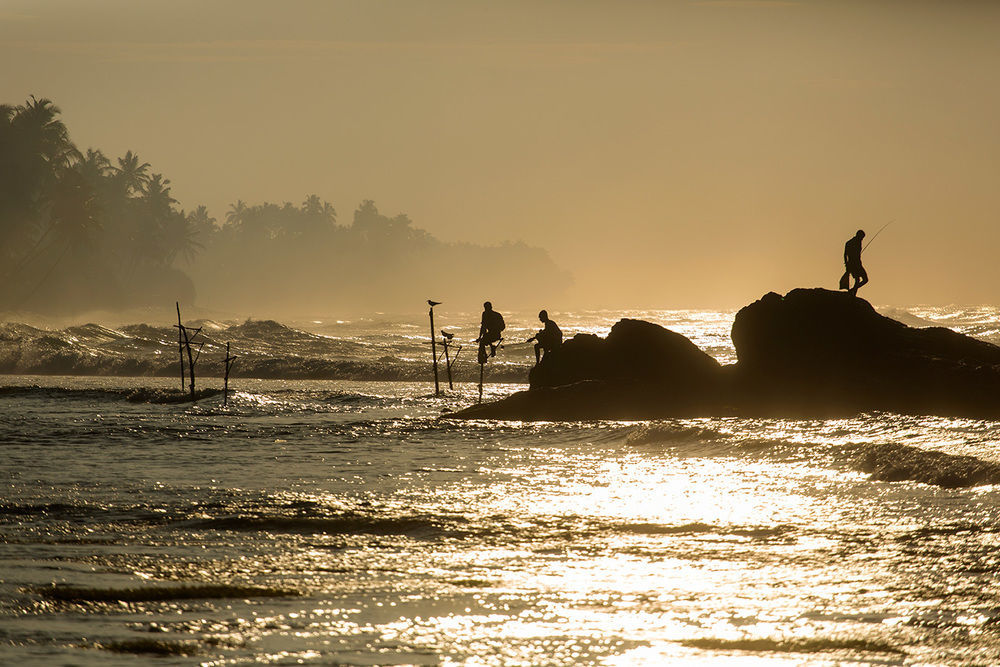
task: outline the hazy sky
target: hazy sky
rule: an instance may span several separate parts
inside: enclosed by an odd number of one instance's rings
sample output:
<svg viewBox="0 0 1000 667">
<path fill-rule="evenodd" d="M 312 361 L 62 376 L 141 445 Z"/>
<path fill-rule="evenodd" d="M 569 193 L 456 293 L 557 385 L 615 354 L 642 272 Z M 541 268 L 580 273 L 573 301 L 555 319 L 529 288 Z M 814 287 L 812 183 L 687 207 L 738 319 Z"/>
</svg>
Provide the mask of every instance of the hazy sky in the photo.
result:
<svg viewBox="0 0 1000 667">
<path fill-rule="evenodd" d="M 30 94 L 51 98 L 61 109 L 75 143 L 117 156 L 132 149 L 173 181 L 175 195 L 187 209 L 203 203 L 220 219 L 232 201 L 300 201 L 311 192 L 331 200 L 346 223 L 358 201 L 371 197 L 386 214 L 404 213 L 440 238 L 488 243 L 517 238 L 542 246 L 577 278 L 571 301 L 578 306 L 739 306 L 769 291 L 819 285 L 837 287 L 843 244 L 859 226 L 871 231 L 896 219 L 865 255 L 872 282 L 861 294 L 882 304 L 1000 302 L 1000 2 L 756 1 L 543 2 L 287 1 L 0 0 L 0 101 L 19 104 Z M 532 267 L 494 267 L 497 278 Z"/>
</svg>

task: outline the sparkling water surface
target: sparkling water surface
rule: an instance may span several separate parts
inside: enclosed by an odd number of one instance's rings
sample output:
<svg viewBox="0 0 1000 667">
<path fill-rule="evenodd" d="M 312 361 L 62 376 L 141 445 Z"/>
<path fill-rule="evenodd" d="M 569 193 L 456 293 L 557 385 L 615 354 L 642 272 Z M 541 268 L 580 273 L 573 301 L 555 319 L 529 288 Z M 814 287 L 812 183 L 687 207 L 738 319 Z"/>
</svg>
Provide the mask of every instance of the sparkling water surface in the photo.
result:
<svg viewBox="0 0 1000 667">
<path fill-rule="evenodd" d="M 906 479 L 891 482 L 874 479 L 863 462 L 872 454 L 903 446 L 916 454 L 916 467 L 942 464 L 921 452 L 946 452 L 956 463 L 1000 464 L 998 422 L 877 414 L 837 420 L 707 419 L 585 423 L 459 422 L 438 417 L 476 401 L 476 385 L 464 382 L 439 399 L 428 382 L 238 379 L 226 408 L 218 395 L 191 405 L 129 401 L 132 389 L 174 388 L 176 379 L 8 375 L 0 379 L 0 662 L 7 664 L 641 665 L 682 664 L 1000 664 L 1000 495 L 995 485 L 948 487 Z M 724 362 L 736 358 L 727 338 L 732 312 L 635 313 L 683 333 Z M 991 340 L 996 333 L 982 309 L 907 309 L 894 316 L 954 327 Z M 607 313 L 562 316 L 563 330 L 606 333 L 614 321 Z M 487 399 L 524 388 L 515 384 L 487 384 Z M 508 363 L 523 364 L 529 351 L 510 349 Z M 404 358 L 419 341 L 386 352 Z"/>
</svg>

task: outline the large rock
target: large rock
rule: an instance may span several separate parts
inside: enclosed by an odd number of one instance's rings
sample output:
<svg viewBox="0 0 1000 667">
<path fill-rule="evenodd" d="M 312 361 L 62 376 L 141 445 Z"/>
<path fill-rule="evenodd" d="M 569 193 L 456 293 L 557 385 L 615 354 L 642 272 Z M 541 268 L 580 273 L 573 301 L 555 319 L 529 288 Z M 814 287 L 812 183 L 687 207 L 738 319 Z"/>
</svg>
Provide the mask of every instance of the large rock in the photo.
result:
<svg viewBox="0 0 1000 667">
<path fill-rule="evenodd" d="M 530 391 L 517 393 L 503 400 L 472 407 L 450 416 L 465 418 L 542 420 L 570 420 L 609 419 L 630 420 L 717 414 L 725 409 L 718 402 L 729 393 L 724 388 L 728 376 L 717 360 L 702 351 L 685 337 L 655 324 L 633 319 L 623 319 L 614 325 L 606 339 L 590 334 L 578 334 L 550 353 L 530 373 Z"/>
<path fill-rule="evenodd" d="M 579 334 L 545 356 L 540 364 L 530 370 L 529 379 L 531 388 L 554 387 L 590 380 L 617 384 L 626 383 L 639 383 L 649 385 L 683 384 L 687 386 L 705 386 L 718 381 L 721 368 L 719 363 L 682 335 L 655 324 L 633 319 L 623 319 L 614 325 L 606 339 L 590 334 Z"/>
<path fill-rule="evenodd" d="M 776 413 L 813 413 L 883 410 L 920 414 L 992 415 L 1000 412 L 1000 347 L 939 327 L 915 329 L 877 313 L 867 301 L 845 293 L 819 289 L 795 289 L 783 297 L 772 292 L 737 313 L 731 334 L 737 353 L 737 391 L 745 408 Z"/>
</svg>

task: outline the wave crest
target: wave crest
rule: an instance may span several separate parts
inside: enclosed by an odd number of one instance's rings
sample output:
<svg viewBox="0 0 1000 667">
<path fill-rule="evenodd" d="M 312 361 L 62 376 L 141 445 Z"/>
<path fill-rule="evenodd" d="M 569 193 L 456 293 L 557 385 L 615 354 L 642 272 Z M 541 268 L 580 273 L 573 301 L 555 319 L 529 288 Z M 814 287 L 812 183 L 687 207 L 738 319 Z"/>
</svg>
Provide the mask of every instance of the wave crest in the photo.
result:
<svg viewBox="0 0 1000 667">
<path fill-rule="evenodd" d="M 886 482 L 913 481 L 946 488 L 962 488 L 1000 483 L 1000 464 L 982 460 L 972 456 L 954 454 L 899 444 L 872 444 L 861 446 L 856 463 L 862 471 L 870 473 L 872 479 Z"/>
</svg>

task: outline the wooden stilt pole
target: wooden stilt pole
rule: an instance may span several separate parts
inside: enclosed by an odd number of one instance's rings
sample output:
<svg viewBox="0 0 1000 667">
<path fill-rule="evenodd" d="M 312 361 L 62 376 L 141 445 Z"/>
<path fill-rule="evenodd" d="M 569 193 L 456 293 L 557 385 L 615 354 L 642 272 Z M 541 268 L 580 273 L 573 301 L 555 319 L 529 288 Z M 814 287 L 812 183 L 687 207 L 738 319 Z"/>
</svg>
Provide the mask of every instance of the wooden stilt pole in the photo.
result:
<svg viewBox="0 0 1000 667">
<path fill-rule="evenodd" d="M 447 336 L 443 336 L 442 341 L 444 348 L 444 354 L 446 362 L 446 367 L 448 379 L 449 388 L 451 391 L 453 387 L 451 366 L 451 362 L 449 358 L 449 351 L 448 340 Z"/>
<path fill-rule="evenodd" d="M 223 400 L 224 407 L 227 406 L 228 398 L 228 380 L 231 368 L 237 357 L 230 356 L 230 343 L 227 341 L 226 348 L 226 357 L 224 361 L 225 366 Z"/>
<path fill-rule="evenodd" d="M 433 314 L 433 304 L 429 299 L 430 308 L 429 312 L 432 349 L 433 368 L 435 387 L 435 396 L 440 395 L 438 368 L 436 349 L 436 343 Z"/>
<path fill-rule="evenodd" d="M 181 316 L 179 308 L 179 302 L 175 302 L 178 319 L 178 336 L 180 369 L 181 391 L 183 392 L 185 388 L 184 355 L 184 341 L 183 326 L 181 320 Z"/>
<path fill-rule="evenodd" d="M 198 327 L 190 336 L 188 328 L 183 325 L 180 314 L 179 303 L 175 302 L 178 316 L 178 323 L 176 326 L 179 331 L 179 343 L 181 375 L 181 390 L 184 391 L 184 356 L 186 351 L 188 362 L 188 375 L 190 379 L 189 387 L 192 401 L 194 403 L 196 397 L 195 384 L 195 373 L 194 368 L 196 361 L 200 356 L 201 350 L 205 342 L 199 343 L 198 357 L 194 356 L 191 349 L 192 340 L 201 333 L 203 327 Z"/>
<path fill-rule="evenodd" d="M 195 383 L 194 360 L 191 349 L 191 342 L 187 332 L 187 327 L 182 328 L 184 341 L 189 363 L 190 392 L 192 402 L 194 402 L 196 397 Z"/>
<path fill-rule="evenodd" d="M 483 396 L 483 384 L 485 363 L 480 363 L 479 393 L 479 397 L 478 401 L 481 405 Z"/>
</svg>

